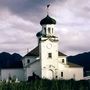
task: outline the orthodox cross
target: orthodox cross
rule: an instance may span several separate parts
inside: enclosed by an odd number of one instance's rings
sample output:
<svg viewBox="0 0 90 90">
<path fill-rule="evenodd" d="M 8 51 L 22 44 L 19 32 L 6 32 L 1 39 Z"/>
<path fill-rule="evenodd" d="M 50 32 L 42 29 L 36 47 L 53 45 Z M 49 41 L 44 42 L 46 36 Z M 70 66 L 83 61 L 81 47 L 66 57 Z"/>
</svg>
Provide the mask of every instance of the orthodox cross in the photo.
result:
<svg viewBox="0 0 90 90">
<path fill-rule="evenodd" d="M 47 7 L 47 15 L 49 15 L 49 10 L 50 4 L 48 4 Z"/>
</svg>

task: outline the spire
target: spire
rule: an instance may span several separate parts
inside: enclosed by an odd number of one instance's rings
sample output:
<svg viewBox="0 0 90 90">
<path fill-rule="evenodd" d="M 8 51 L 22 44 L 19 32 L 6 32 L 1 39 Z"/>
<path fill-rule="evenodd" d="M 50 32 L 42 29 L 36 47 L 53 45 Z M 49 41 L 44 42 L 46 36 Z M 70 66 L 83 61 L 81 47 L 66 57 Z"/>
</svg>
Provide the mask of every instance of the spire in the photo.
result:
<svg viewBox="0 0 90 90">
<path fill-rule="evenodd" d="M 48 4 L 47 7 L 47 15 L 49 15 L 49 10 L 50 4 Z"/>
</svg>

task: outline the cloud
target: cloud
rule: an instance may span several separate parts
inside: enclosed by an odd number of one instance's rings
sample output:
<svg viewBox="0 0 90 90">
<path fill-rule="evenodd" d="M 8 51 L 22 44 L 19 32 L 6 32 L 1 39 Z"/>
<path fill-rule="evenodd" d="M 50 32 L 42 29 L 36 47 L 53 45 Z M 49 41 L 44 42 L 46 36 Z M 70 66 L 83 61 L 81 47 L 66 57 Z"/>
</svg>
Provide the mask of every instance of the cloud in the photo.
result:
<svg viewBox="0 0 90 90">
<path fill-rule="evenodd" d="M 37 40 L 36 36 L 35 36 L 37 32 L 41 30 L 41 27 L 39 23 L 41 19 L 45 17 L 46 15 L 46 6 L 49 2 L 51 4 L 50 9 L 50 15 L 56 19 L 57 20 L 56 31 L 58 34 L 60 42 L 59 46 L 59 50 L 60 50 L 68 55 L 70 55 L 80 53 L 86 51 L 90 51 L 90 42 L 89 44 L 90 32 L 90 1 L 88 0 L 22 0 L 0 0 L 0 50 L 3 51 L 7 51 L 13 53 L 13 52 L 17 52 L 25 55 L 27 47 L 28 48 L 30 48 L 30 50 L 36 46 L 37 44 Z"/>
<path fill-rule="evenodd" d="M 2 14 L 1 12 L 0 15 L 1 13 L 0 20 L 0 50 L 3 51 L 3 50 L 11 52 L 14 51 L 12 52 L 19 51 L 21 49 L 22 49 L 21 51 L 31 47 L 35 45 L 35 44 L 31 44 L 31 42 L 35 42 L 36 43 L 35 41 L 36 41 L 34 37 L 35 35 L 35 29 L 37 29 L 37 28 L 36 24 L 31 22 L 27 20 L 25 20 L 21 17 L 17 16 L 16 15 L 11 13 L 11 12 L 7 10 L 3 10 Z"/>
<path fill-rule="evenodd" d="M 50 8 L 50 12 L 52 16 L 56 18 L 57 22 L 57 27 L 56 25 L 57 29 L 56 27 L 58 34 L 60 41 L 61 39 L 60 47 L 59 49 L 63 52 L 67 54 L 67 55 L 71 55 L 76 54 L 83 52 L 90 51 L 90 43 L 88 38 L 90 38 L 90 12 L 89 13 L 90 6 L 90 2 L 89 0 L 85 1 L 87 0 L 64 0 L 66 1 L 62 2 L 57 1 L 53 3 L 52 8 Z"/>
<path fill-rule="evenodd" d="M 90 31 L 88 30 L 80 30 L 80 27 L 78 31 L 78 28 L 73 28 L 73 31 L 72 29 L 71 31 L 72 27 L 71 29 L 69 28 L 65 28 L 67 29 L 63 28 L 58 35 L 59 36 L 60 44 L 60 50 L 68 54 L 69 55 L 71 55 L 84 52 L 90 51 L 90 44 L 89 40 L 90 36 Z"/>
</svg>

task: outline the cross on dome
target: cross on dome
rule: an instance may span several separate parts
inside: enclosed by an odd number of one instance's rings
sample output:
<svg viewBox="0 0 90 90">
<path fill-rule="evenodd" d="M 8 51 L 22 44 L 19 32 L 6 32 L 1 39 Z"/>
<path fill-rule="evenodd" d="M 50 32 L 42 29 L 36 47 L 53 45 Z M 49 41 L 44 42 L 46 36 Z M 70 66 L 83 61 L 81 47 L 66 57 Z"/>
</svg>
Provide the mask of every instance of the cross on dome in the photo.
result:
<svg viewBox="0 0 90 90">
<path fill-rule="evenodd" d="M 48 4 L 47 7 L 47 15 L 49 15 L 49 10 L 50 4 Z"/>
</svg>

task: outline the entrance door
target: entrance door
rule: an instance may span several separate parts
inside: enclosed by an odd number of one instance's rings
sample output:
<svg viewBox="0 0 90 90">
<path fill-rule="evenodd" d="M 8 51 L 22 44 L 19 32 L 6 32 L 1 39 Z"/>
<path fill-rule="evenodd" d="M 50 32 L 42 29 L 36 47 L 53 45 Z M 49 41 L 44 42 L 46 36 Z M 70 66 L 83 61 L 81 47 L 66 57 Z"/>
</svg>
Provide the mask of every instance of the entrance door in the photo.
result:
<svg viewBox="0 0 90 90">
<path fill-rule="evenodd" d="M 53 79 L 54 78 L 54 74 L 53 70 L 49 69 L 51 70 L 47 70 L 46 74 L 46 78 L 49 79 Z"/>
</svg>

